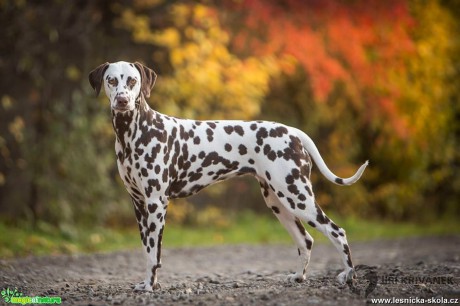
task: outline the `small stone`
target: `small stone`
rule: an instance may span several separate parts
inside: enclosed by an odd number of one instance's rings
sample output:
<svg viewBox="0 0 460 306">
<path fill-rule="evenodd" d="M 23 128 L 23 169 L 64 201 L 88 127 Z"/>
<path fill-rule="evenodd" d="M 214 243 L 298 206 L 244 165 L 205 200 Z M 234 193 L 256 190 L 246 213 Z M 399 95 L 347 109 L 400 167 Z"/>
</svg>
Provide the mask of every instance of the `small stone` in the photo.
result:
<svg viewBox="0 0 460 306">
<path fill-rule="evenodd" d="M 268 295 L 264 294 L 260 297 L 261 300 L 268 301 L 270 299 Z"/>
</svg>

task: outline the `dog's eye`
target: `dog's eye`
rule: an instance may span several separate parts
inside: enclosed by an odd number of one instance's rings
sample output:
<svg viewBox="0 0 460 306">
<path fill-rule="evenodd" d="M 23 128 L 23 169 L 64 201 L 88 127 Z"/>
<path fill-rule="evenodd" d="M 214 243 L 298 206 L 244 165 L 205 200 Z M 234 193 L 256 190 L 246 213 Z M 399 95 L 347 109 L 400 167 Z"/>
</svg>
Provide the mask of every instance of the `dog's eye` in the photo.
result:
<svg viewBox="0 0 460 306">
<path fill-rule="evenodd" d="M 129 82 L 129 84 L 131 87 L 136 86 L 134 85 L 138 82 L 137 81 L 136 79 L 131 79 Z"/>
<path fill-rule="evenodd" d="M 109 85 L 115 86 L 119 83 L 118 82 L 116 78 L 111 78 L 113 79 L 109 79 L 108 82 Z"/>
</svg>

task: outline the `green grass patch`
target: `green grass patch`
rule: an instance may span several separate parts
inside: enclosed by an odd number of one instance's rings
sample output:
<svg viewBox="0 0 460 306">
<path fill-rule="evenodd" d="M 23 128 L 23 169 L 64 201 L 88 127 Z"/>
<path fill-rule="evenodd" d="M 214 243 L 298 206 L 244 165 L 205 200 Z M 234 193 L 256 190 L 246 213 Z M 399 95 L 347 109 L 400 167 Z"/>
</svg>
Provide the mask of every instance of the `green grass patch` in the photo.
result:
<svg viewBox="0 0 460 306">
<path fill-rule="evenodd" d="M 76 227 L 66 227 L 56 228 L 41 222 L 36 228 L 24 227 L 13 227 L 0 223 L 0 258 L 12 258 L 31 255 L 65 254 L 95 252 L 106 252 L 125 249 L 141 249 L 140 237 L 136 226 L 133 222 L 132 229 L 111 229 L 103 227 L 90 228 Z M 248 244 L 293 243 L 286 231 L 275 217 L 246 212 L 233 218 L 225 225 L 215 226 L 211 225 L 207 226 L 203 225 L 196 227 L 167 224 L 163 242 L 163 247 L 184 247 L 207 246 L 226 244 Z M 424 224 L 384 222 L 372 220 L 333 217 L 332 219 L 339 225 L 346 229 L 349 241 L 360 241 L 417 236 L 450 235 L 460 233 L 460 224 L 454 220 L 444 220 L 440 222 Z M 327 240 L 321 233 L 307 225 L 307 229 L 317 242 L 323 242 Z"/>
<path fill-rule="evenodd" d="M 11 258 L 32 255 L 69 254 L 84 252 L 90 252 L 109 251 L 134 248 L 140 246 L 139 234 L 137 230 L 137 225 L 131 230 L 113 230 L 101 227 L 88 229 L 81 227 L 71 227 L 57 228 L 44 223 L 38 224 L 37 228 L 31 228 L 27 226 L 21 227 L 13 227 L 0 223 L 0 246 L 0 258 Z"/>
</svg>

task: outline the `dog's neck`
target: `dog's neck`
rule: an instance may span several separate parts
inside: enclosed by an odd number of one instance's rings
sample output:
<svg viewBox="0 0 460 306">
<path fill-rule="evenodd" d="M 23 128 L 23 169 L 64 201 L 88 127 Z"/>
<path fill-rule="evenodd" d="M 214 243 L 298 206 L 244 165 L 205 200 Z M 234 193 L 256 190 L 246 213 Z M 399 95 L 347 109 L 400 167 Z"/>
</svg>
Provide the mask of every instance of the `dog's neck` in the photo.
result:
<svg viewBox="0 0 460 306">
<path fill-rule="evenodd" d="M 120 144 L 122 148 L 124 155 L 128 155 L 131 148 L 130 144 L 137 134 L 138 130 L 142 128 L 142 123 L 147 120 L 156 117 L 156 112 L 150 108 L 142 94 L 140 94 L 137 98 L 135 102 L 135 108 L 131 111 L 119 112 L 112 110 L 112 121 L 117 140 Z"/>
</svg>

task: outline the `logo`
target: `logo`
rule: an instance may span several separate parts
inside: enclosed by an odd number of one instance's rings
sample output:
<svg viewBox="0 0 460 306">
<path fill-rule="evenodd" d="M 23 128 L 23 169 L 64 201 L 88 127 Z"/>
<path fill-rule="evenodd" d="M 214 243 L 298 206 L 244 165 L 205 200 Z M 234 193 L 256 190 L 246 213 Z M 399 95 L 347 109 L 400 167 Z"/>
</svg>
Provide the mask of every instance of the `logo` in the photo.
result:
<svg viewBox="0 0 460 306">
<path fill-rule="evenodd" d="M 391 284 L 391 285 L 398 284 L 427 284 L 450 285 L 454 285 L 455 283 L 453 277 L 449 276 L 436 276 L 404 275 L 398 268 L 389 274 L 377 275 L 377 266 L 357 265 L 355 268 L 355 274 L 353 279 L 346 283 L 352 292 L 360 296 L 364 296 L 366 298 L 374 291 L 378 284 L 384 285 Z"/>
<path fill-rule="evenodd" d="M 354 267 L 355 272 L 355 276 L 353 280 L 348 282 L 347 283 L 351 291 L 356 294 L 360 296 L 364 296 L 366 298 L 374 291 L 377 285 L 378 281 L 378 276 L 376 271 L 376 267 L 364 265 L 358 265 Z"/>
<path fill-rule="evenodd" d="M 1 292 L 1 296 L 4 302 L 11 304 L 19 304 L 23 305 L 30 304 L 61 304 L 61 297 L 48 297 L 34 296 L 36 297 L 25 296 L 20 292 L 16 289 L 5 288 Z"/>
</svg>

